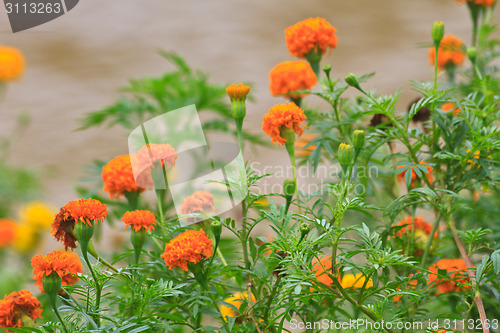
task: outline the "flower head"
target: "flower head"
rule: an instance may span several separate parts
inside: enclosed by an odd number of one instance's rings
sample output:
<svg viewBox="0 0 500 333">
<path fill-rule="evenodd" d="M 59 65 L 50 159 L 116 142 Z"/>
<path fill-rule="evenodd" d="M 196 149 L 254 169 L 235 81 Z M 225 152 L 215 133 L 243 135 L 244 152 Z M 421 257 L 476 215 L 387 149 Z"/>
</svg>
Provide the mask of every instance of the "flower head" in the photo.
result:
<svg viewBox="0 0 500 333">
<path fill-rule="evenodd" d="M 82 273 L 82 264 L 79 258 L 75 253 L 59 251 L 54 251 L 51 253 L 47 253 L 47 256 L 37 255 L 33 257 L 31 262 L 33 269 L 33 277 L 36 281 L 36 285 L 38 285 L 41 291 L 44 292 L 42 282 L 43 277 L 55 273 L 62 279 L 62 284 L 63 286 L 75 284 L 78 280 L 78 277 L 72 274 Z"/>
<path fill-rule="evenodd" d="M 309 52 L 313 51 L 323 55 L 328 47 L 335 48 L 337 43 L 337 38 L 335 35 L 336 29 L 323 18 L 309 18 L 285 29 L 286 43 L 291 55 L 299 57 L 305 57 Z"/>
<path fill-rule="evenodd" d="M 38 246 L 40 238 L 40 234 L 36 227 L 24 223 L 17 225 L 15 235 L 15 239 L 13 244 L 15 249 L 20 252 L 29 252 L 33 250 Z"/>
<path fill-rule="evenodd" d="M 239 310 L 243 302 L 247 302 L 248 300 L 248 292 L 239 292 L 234 294 L 230 297 L 224 299 L 224 302 L 230 304 Z M 240 315 L 239 311 L 234 310 L 234 308 L 223 304 L 221 304 L 220 307 L 220 311 L 224 320 L 228 317 L 236 317 Z M 252 295 L 252 302 L 256 302 L 256 300 L 253 294 Z"/>
<path fill-rule="evenodd" d="M 442 111 L 447 112 L 452 111 L 453 115 L 456 116 L 463 111 L 458 107 L 456 107 L 455 103 L 451 102 L 446 102 L 448 103 L 444 103 L 441 107 Z"/>
<path fill-rule="evenodd" d="M 163 144 L 156 144 L 152 143 L 141 147 L 137 153 L 137 162 L 140 170 L 142 171 L 154 166 L 155 161 L 160 161 L 161 165 L 168 169 L 174 166 L 176 162 L 178 155 L 175 150 L 171 145 L 165 143 Z"/>
<path fill-rule="evenodd" d="M 300 59 L 299 61 L 289 61 L 283 62 L 277 65 L 269 72 L 270 84 L 270 92 L 275 96 L 287 94 L 294 91 L 304 90 L 308 90 L 317 83 L 317 78 L 309 63 Z M 291 94 L 290 98 L 298 98 L 303 97 L 303 95 L 295 94 Z"/>
<path fill-rule="evenodd" d="M 51 234 L 55 237 L 57 241 L 63 242 L 66 250 L 69 248 L 73 249 L 76 248 L 76 243 L 77 239 L 74 233 L 75 220 L 67 211 L 63 206 L 60 211 L 55 217 L 52 223 L 52 230 Z"/>
<path fill-rule="evenodd" d="M 9 245 L 15 241 L 17 225 L 13 220 L 7 219 L 0 219 L 0 249 Z"/>
<path fill-rule="evenodd" d="M 429 275 L 429 284 L 434 282 L 437 288 L 437 294 L 463 291 L 470 288 L 469 282 L 469 278 L 467 274 L 467 268 L 464 259 L 441 259 L 429 267 L 430 274 Z M 444 270 L 448 272 L 448 276 L 445 278 L 438 277 L 439 270 Z"/>
<path fill-rule="evenodd" d="M 456 2 L 463 3 L 467 1 L 467 2 L 472 3 L 479 6 L 486 8 L 492 7 L 496 2 L 496 0 L 459 0 Z"/>
<path fill-rule="evenodd" d="M 373 286 L 373 283 L 371 279 L 366 280 L 366 278 L 362 273 L 358 273 L 356 274 L 347 274 L 343 276 L 341 282 L 340 282 L 343 288 L 349 288 L 358 289 L 363 288 L 364 285 L 366 287 L 364 288 L 369 288 Z M 366 281 L 366 285 L 365 284 Z"/>
<path fill-rule="evenodd" d="M 300 125 L 306 118 L 304 111 L 294 103 L 288 103 L 286 104 L 279 104 L 271 108 L 263 118 L 263 123 L 262 127 L 267 135 L 271 136 L 273 144 L 276 141 L 280 145 L 286 144 L 287 140 L 281 136 L 281 130 L 286 127 L 293 131 L 300 136 L 304 132 Z"/>
<path fill-rule="evenodd" d="M 101 176 L 104 183 L 104 192 L 109 192 L 109 198 L 118 198 L 128 192 L 143 192 L 145 188 L 139 187 L 138 182 L 141 186 L 148 187 L 152 185 L 152 180 L 148 171 L 142 174 L 138 177 L 137 184 L 135 180 L 131 160 L 135 160 L 138 158 L 134 155 L 124 155 L 113 158 L 105 165 L 102 170 Z"/>
<path fill-rule="evenodd" d="M 400 221 L 396 226 L 398 229 L 393 236 L 395 238 L 400 238 L 407 237 L 412 234 L 412 229 L 413 231 L 414 239 L 417 250 L 413 255 L 421 255 L 426 246 L 432 231 L 432 225 L 427 222 L 423 220 L 423 216 L 413 218 L 409 215 L 407 218 Z M 434 239 L 438 238 L 437 231 L 434 235 Z"/>
<path fill-rule="evenodd" d="M 106 205 L 97 200 L 90 198 L 86 199 L 81 199 L 69 202 L 63 207 L 64 211 L 65 218 L 67 219 L 71 218 L 74 219 L 75 223 L 86 223 L 92 227 L 98 221 L 103 221 L 107 214 L 107 209 Z"/>
<path fill-rule="evenodd" d="M 312 261 L 312 271 L 314 272 L 315 276 L 320 283 L 328 285 L 332 285 L 333 281 L 329 275 L 335 275 L 332 268 L 332 258 L 329 256 L 324 256 L 319 259 L 315 258 Z M 315 288 L 311 288 L 311 292 L 315 290 Z"/>
<path fill-rule="evenodd" d="M 230 98 L 232 100 L 245 100 L 250 90 L 250 87 L 245 85 L 241 83 L 240 83 L 236 85 L 232 84 L 225 89 L 227 94 Z"/>
<path fill-rule="evenodd" d="M 203 230 L 196 231 L 194 230 L 189 230 L 182 233 L 166 244 L 164 252 L 161 257 L 164 258 L 166 264 L 171 270 L 175 267 L 178 267 L 185 271 L 188 271 L 188 263 L 198 264 L 203 258 L 208 258 L 213 255 L 212 242 Z"/>
<path fill-rule="evenodd" d="M 407 171 L 408 173 L 411 169 L 412 174 L 411 183 L 411 187 L 414 188 L 416 187 L 416 183 L 419 178 L 416 172 L 413 167 L 412 168 L 408 169 L 398 174 L 397 177 L 398 181 L 404 183 L 405 181 L 405 177 Z M 434 179 L 433 176 L 433 171 L 431 167 L 432 166 L 426 165 L 426 161 L 420 161 L 419 164 L 422 165 L 426 166 L 427 171 L 426 175 L 428 180 L 430 184 L 433 184 Z M 396 168 L 400 168 L 403 166 L 399 166 Z"/>
<path fill-rule="evenodd" d="M 135 231 L 139 231 L 142 227 L 146 232 L 154 230 L 154 225 L 156 225 L 155 215 L 151 212 L 146 210 L 136 210 L 134 211 L 129 211 L 125 213 L 121 220 L 126 224 L 125 230 L 128 226 L 132 226 Z"/>
<path fill-rule="evenodd" d="M 192 195 L 185 198 L 179 209 L 180 213 L 185 215 L 197 213 L 198 214 L 207 214 L 210 212 L 216 212 L 214 205 L 214 201 L 213 196 L 210 192 L 206 191 L 195 191 Z"/>
<path fill-rule="evenodd" d="M 41 308 L 41 304 L 36 297 L 35 298 L 29 290 L 22 290 L 13 292 L 0 301 L 0 327 L 5 328 L 12 327 L 14 328 L 23 326 L 28 323 L 23 322 L 24 317 L 28 317 L 35 322 L 37 318 L 41 318 L 42 309 Z"/>
<path fill-rule="evenodd" d="M 19 212 L 20 218 L 22 222 L 39 229 L 48 229 L 52 223 L 55 213 L 52 208 L 41 202 L 34 201 L 20 208 Z"/>
<path fill-rule="evenodd" d="M 22 75 L 24 71 L 25 66 L 25 62 L 24 58 L 22 54 L 18 49 L 12 47 L 0 46 L 0 81 L 4 82 L 16 79 Z"/>
<path fill-rule="evenodd" d="M 438 69 L 442 70 L 447 66 L 457 66 L 462 64 L 466 56 L 465 47 L 461 39 L 451 34 L 447 34 L 449 35 L 444 36 L 439 47 L 438 52 Z M 429 50 L 429 60 L 432 65 L 436 64 L 435 63 L 435 48 L 431 47 Z"/>
</svg>

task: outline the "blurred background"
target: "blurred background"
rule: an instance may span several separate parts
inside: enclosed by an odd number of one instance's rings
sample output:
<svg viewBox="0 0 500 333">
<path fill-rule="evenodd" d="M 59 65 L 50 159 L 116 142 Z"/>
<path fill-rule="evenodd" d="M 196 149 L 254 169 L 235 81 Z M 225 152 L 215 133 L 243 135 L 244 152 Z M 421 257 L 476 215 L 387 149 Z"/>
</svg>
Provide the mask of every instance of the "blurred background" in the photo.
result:
<svg viewBox="0 0 500 333">
<path fill-rule="evenodd" d="M 127 131 L 117 127 L 75 131 L 84 113 L 98 110 L 115 102 L 119 96 L 118 88 L 126 85 L 129 79 L 157 75 L 172 69 L 172 65 L 156 53 L 158 49 L 177 52 L 193 67 L 209 72 L 213 83 L 254 82 L 251 94 L 256 100 L 248 105 L 245 127 L 255 133 L 260 133 L 262 117 L 270 107 L 286 99 L 271 97 L 268 87 L 268 71 L 279 62 L 290 59 L 285 43 L 284 29 L 306 18 L 322 16 L 337 28 L 338 47 L 324 56 L 322 63 L 332 65 L 334 76 L 341 77 L 350 72 L 363 74 L 375 71 L 377 75 L 367 85 L 381 93 L 393 93 L 399 87 L 403 88 L 400 108 L 406 108 L 407 103 L 416 96 L 409 88 L 409 79 L 430 80 L 433 70 L 427 63 L 427 48 L 418 48 L 419 43 L 429 43 L 431 23 L 436 20 L 444 20 L 446 31 L 462 38 L 467 45 L 470 41 L 470 22 L 467 9 L 453 0 L 388 1 L 293 1 L 289 0 L 263 1 L 181 1 L 151 0 L 143 1 L 129 0 L 111 1 L 85 0 L 66 15 L 39 27 L 15 34 L 11 32 L 5 12 L 0 11 L 0 44 L 18 47 L 26 57 L 26 71 L 22 79 L 9 85 L 5 100 L 0 106 L 0 133 L 11 133 L 20 114 L 30 114 L 31 122 L 25 133 L 16 139 L 11 148 L 9 163 L 43 169 L 44 196 L 57 208 L 76 197 L 72 189 L 76 180 L 84 175 L 83 167 L 95 159 L 108 160 L 117 155 L 127 153 Z M 280 164 L 288 159 L 284 149 L 260 149 L 245 151 L 245 157 L 266 164 Z"/>
</svg>

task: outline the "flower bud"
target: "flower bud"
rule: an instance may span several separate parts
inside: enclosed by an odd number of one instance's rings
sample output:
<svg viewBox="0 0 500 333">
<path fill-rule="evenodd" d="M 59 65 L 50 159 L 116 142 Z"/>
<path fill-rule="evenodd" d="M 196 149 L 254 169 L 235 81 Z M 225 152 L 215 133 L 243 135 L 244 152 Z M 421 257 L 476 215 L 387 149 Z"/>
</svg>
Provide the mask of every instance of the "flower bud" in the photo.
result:
<svg viewBox="0 0 500 333">
<path fill-rule="evenodd" d="M 250 91 L 250 87 L 240 83 L 239 85 L 232 84 L 226 88 L 226 92 L 230 98 L 233 116 L 236 120 L 245 118 L 246 113 L 246 105 L 245 103 L 246 97 Z"/>
<path fill-rule="evenodd" d="M 470 61 L 474 64 L 475 64 L 477 56 L 477 49 L 475 47 L 471 47 L 467 49 L 467 55 Z"/>
<path fill-rule="evenodd" d="M 350 73 L 344 77 L 346 78 L 344 79 L 347 84 L 358 89 L 360 89 L 359 83 L 357 77 L 352 73 Z"/>
<path fill-rule="evenodd" d="M 365 132 L 362 130 L 355 130 L 352 137 L 353 147 L 358 149 L 362 149 L 364 145 L 365 141 Z"/>
<path fill-rule="evenodd" d="M 354 150 L 352 146 L 344 143 L 339 144 L 338 153 L 338 159 L 341 166 L 344 172 L 346 172 L 348 165 L 349 167 L 352 163 L 354 154 Z"/>
<path fill-rule="evenodd" d="M 56 272 L 52 272 L 49 276 L 44 275 L 42 279 L 42 282 L 43 288 L 45 292 L 46 293 L 50 295 L 54 295 L 58 294 L 61 288 L 62 283 L 62 279 L 61 278 Z"/>
<path fill-rule="evenodd" d="M 431 35 L 435 45 L 439 45 L 444 36 L 444 23 L 440 21 L 437 21 L 433 23 Z"/>
<path fill-rule="evenodd" d="M 311 228 L 309 224 L 305 222 L 303 222 L 302 224 L 301 222 L 300 229 L 301 235 L 306 235 L 310 232 Z"/>
<path fill-rule="evenodd" d="M 286 145 L 293 145 L 295 141 L 295 134 L 294 130 L 284 125 L 280 127 L 280 134 L 282 138 L 286 140 Z"/>
<path fill-rule="evenodd" d="M 222 230 L 222 225 L 219 221 L 215 220 L 211 222 L 211 226 L 214 236 L 217 244 L 219 242 Z"/>
<path fill-rule="evenodd" d="M 145 239 L 146 233 L 144 228 L 142 228 L 138 231 L 134 231 L 136 230 L 132 229 L 131 234 L 131 242 L 135 249 L 141 250 L 145 242 Z"/>
<path fill-rule="evenodd" d="M 295 192 L 296 188 L 296 181 L 293 179 L 285 179 L 284 183 L 283 184 L 283 190 L 286 197 L 291 199 L 293 196 Z"/>
<path fill-rule="evenodd" d="M 330 73 L 331 69 L 331 65 L 324 65 L 323 68 L 322 68 L 326 75 L 328 77 Z"/>
</svg>

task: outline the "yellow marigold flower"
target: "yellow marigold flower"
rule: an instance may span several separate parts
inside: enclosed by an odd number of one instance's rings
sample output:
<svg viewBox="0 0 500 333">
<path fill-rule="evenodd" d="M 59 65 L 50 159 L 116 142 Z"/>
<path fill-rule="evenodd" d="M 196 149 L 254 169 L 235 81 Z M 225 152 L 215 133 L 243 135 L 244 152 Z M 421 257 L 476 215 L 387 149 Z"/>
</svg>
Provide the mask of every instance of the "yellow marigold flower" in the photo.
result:
<svg viewBox="0 0 500 333">
<path fill-rule="evenodd" d="M 154 230 L 156 223 L 155 217 L 153 213 L 149 211 L 145 210 L 136 210 L 134 211 L 129 211 L 125 213 L 121 220 L 126 224 L 125 229 L 127 229 L 131 225 L 136 232 L 143 228 L 146 232 Z"/>
<path fill-rule="evenodd" d="M 53 209 L 47 205 L 41 202 L 35 201 L 20 208 L 19 212 L 20 220 L 25 223 L 34 227 L 41 229 L 48 229 L 53 221 L 55 213 Z"/>
<path fill-rule="evenodd" d="M 232 100 L 244 100 L 248 94 L 250 90 L 250 87 L 245 85 L 241 83 L 240 83 L 236 85 L 232 84 L 225 89 L 227 94 L 230 98 Z"/>
<path fill-rule="evenodd" d="M 28 252 L 34 250 L 38 245 L 39 240 L 40 236 L 38 232 L 37 228 L 27 224 L 19 224 L 16 229 L 15 239 L 13 244 L 15 249 L 20 252 Z"/>
<path fill-rule="evenodd" d="M 113 158 L 103 168 L 101 175 L 104 185 L 103 192 L 109 192 L 110 198 L 118 198 L 128 192 L 143 192 L 144 188 L 140 187 L 138 184 L 145 187 L 151 186 L 153 182 L 152 181 L 149 170 L 145 170 L 138 178 L 137 183 L 136 183 L 132 167 L 132 160 L 136 161 L 137 157 L 134 155 L 124 155 Z"/>
<path fill-rule="evenodd" d="M 449 65 L 458 66 L 462 64 L 466 56 L 465 47 L 461 39 L 451 34 L 447 34 L 449 35 L 444 36 L 439 47 L 438 52 L 438 69 L 442 70 Z M 435 63 L 435 48 L 432 46 L 429 50 L 429 61 L 433 66 Z"/>
<path fill-rule="evenodd" d="M 286 140 L 281 135 L 282 128 L 286 127 L 292 130 L 300 136 L 303 132 L 301 125 L 306 118 L 304 111 L 294 103 L 279 104 L 271 108 L 263 118 L 263 123 L 262 127 L 265 133 L 271 137 L 273 143 L 276 142 L 280 145 L 286 144 Z"/>
<path fill-rule="evenodd" d="M 270 85 L 270 92 L 275 96 L 287 94 L 294 91 L 304 90 L 308 90 L 317 83 L 317 78 L 313 70 L 308 62 L 301 60 L 297 61 L 286 61 L 275 66 L 269 73 Z M 305 96 L 302 94 L 300 95 L 291 93 L 290 98 L 299 98 Z"/>
<path fill-rule="evenodd" d="M 25 66 L 25 62 L 24 58 L 22 54 L 18 49 L 12 47 L 0 46 L 0 81 L 4 82 L 16 79 L 22 75 L 24 71 Z"/>
<path fill-rule="evenodd" d="M 213 255 L 212 242 L 203 230 L 195 231 L 197 230 L 189 230 L 182 233 L 166 244 L 164 253 L 160 256 L 165 260 L 166 265 L 172 270 L 174 267 L 178 267 L 185 271 L 188 271 L 188 263 L 198 264 L 203 258 L 208 258 Z"/>
<path fill-rule="evenodd" d="M 309 18 L 285 29 L 286 43 L 291 55 L 299 57 L 305 57 L 309 52 L 314 51 L 321 54 L 325 54 L 327 47 L 335 48 L 337 43 L 337 38 L 335 34 L 336 30 L 334 27 L 323 18 Z"/>
<path fill-rule="evenodd" d="M 366 278 L 363 274 L 359 273 L 355 274 L 348 274 L 344 275 L 341 281 L 341 284 L 343 288 L 351 288 L 358 289 L 362 288 L 365 283 L 366 279 Z M 366 288 L 369 288 L 373 286 L 373 282 L 370 278 L 366 284 Z"/>
<path fill-rule="evenodd" d="M 47 256 L 37 255 L 33 257 L 31 262 L 33 269 L 33 277 L 36 281 L 36 285 L 38 285 L 41 292 L 44 292 L 42 281 L 43 277 L 51 274 L 55 272 L 62 280 L 62 286 L 71 285 L 75 284 L 79 278 L 74 274 L 82 273 L 82 264 L 79 258 L 74 252 L 53 251 L 52 253 L 47 253 Z"/>
<path fill-rule="evenodd" d="M 7 246 L 11 244 L 15 241 L 17 225 L 13 220 L 9 219 L 0 219 L 0 249 Z"/>
<path fill-rule="evenodd" d="M 68 202 L 64 207 L 64 213 L 66 218 L 70 217 L 74 219 L 76 223 L 86 223 L 92 227 L 98 221 L 103 221 L 107 214 L 107 209 L 106 205 L 97 200 L 90 198 L 87 199 L 82 199 Z"/>
<path fill-rule="evenodd" d="M 22 290 L 20 291 L 15 291 L 4 297 L 4 299 L 0 300 L 0 327 L 3 328 L 14 327 L 12 328 L 21 327 L 27 324 L 26 319 L 30 319 L 34 321 L 39 318 L 41 318 L 42 306 L 36 297 L 35 298 L 29 290 Z"/>
<path fill-rule="evenodd" d="M 225 299 L 224 302 L 232 305 L 239 310 L 243 302 L 248 302 L 248 292 L 239 292 L 232 295 L 232 296 Z M 228 317 L 236 317 L 240 315 L 239 311 L 237 311 L 233 308 L 227 305 L 221 304 L 220 307 L 220 311 L 224 320 Z M 252 302 L 256 303 L 256 300 L 253 294 L 252 295 Z"/>
</svg>

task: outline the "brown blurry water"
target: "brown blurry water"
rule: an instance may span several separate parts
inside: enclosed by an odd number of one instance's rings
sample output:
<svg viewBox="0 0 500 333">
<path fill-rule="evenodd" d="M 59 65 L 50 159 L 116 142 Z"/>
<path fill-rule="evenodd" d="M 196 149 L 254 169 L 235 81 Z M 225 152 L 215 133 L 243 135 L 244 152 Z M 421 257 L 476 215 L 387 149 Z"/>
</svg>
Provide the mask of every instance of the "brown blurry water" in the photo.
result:
<svg viewBox="0 0 500 333">
<path fill-rule="evenodd" d="M 158 48 L 177 52 L 186 58 L 189 64 L 210 72 L 212 81 L 226 83 L 248 81 L 256 83 L 252 93 L 256 98 L 256 103 L 249 105 L 245 127 L 260 133 L 261 119 L 268 108 L 284 99 L 271 97 L 268 90 L 268 72 L 278 62 L 290 59 L 284 40 L 284 28 L 309 17 L 323 16 L 337 28 L 338 46 L 324 58 L 323 64 L 331 64 L 335 76 L 341 77 L 350 72 L 361 74 L 377 71 L 376 76 L 368 85 L 381 93 L 393 93 L 399 86 L 403 87 L 402 106 L 416 95 L 409 90 L 409 79 L 430 80 L 433 72 L 427 61 L 427 50 L 415 47 L 420 43 L 429 42 L 432 22 L 439 20 L 445 21 L 447 33 L 458 35 L 467 43 L 470 39 L 470 22 L 466 7 L 451 0 L 355 0 L 347 1 L 295 0 L 213 1 L 129 0 L 83 0 L 69 13 L 42 26 L 12 35 L 4 11 L 0 15 L 0 44 L 15 46 L 25 54 L 27 65 L 26 73 L 20 81 L 9 85 L 5 102 L 0 105 L 0 133 L 6 133 L 12 129 L 19 114 L 25 112 L 31 114 L 32 122 L 26 134 L 14 144 L 10 162 L 35 167 L 54 167 L 56 174 L 44 180 L 47 189 L 45 198 L 57 207 L 76 197 L 72 189 L 76 178 L 83 176 L 83 167 L 94 159 L 107 160 L 119 154 L 127 153 L 126 132 L 118 128 L 88 130 L 76 133 L 77 121 L 87 112 L 97 110 L 114 102 L 118 96 L 117 88 L 126 84 L 129 78 L 157 75 L 172 68 L 156 52 Z M 288 160 L 284 149 L 255 151 L 250 149 L 246 153 L 247 158 L 276 165 Z"/>
</svg>

